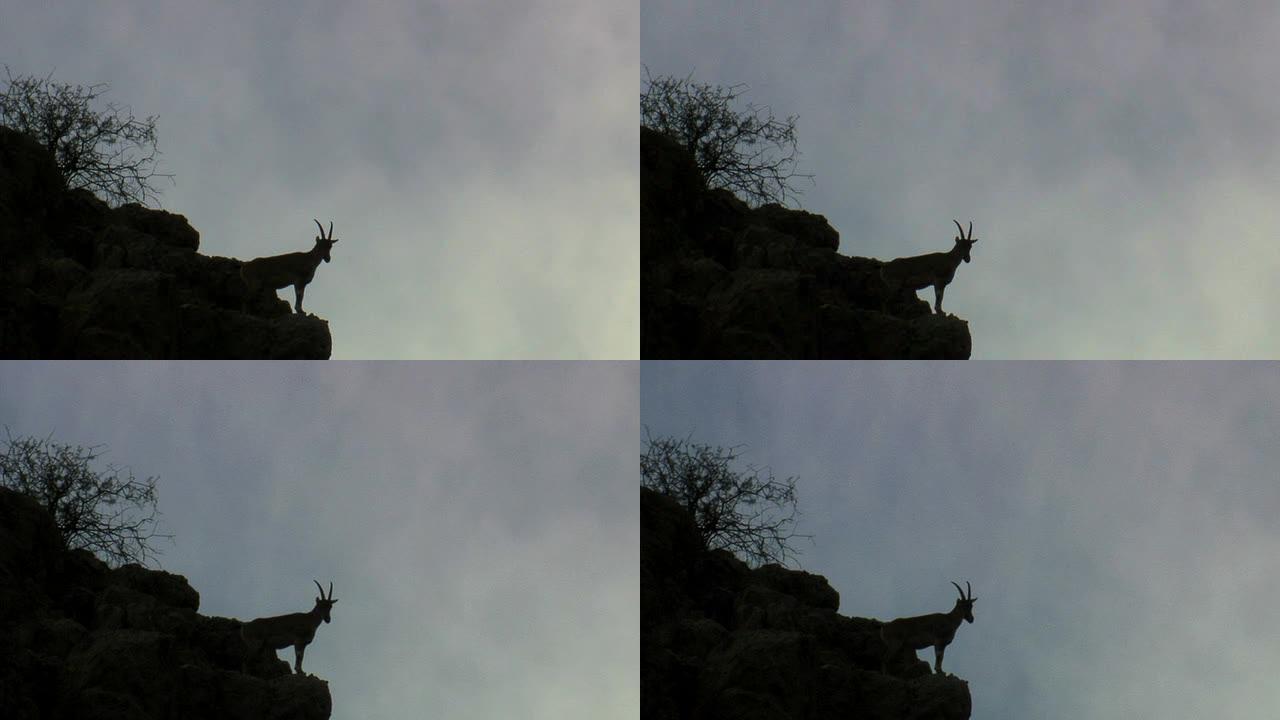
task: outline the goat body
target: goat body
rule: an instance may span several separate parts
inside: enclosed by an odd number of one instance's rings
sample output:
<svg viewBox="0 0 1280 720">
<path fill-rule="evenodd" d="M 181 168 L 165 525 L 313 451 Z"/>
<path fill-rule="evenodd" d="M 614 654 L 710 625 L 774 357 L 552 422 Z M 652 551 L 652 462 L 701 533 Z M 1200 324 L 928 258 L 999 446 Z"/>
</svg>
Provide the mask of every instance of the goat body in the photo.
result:
<svg viewBox="0 0 1280 720">
<path fill-rule="evenodd" d="M 940 673 L 946 647 L 951 643 L 960 624 L 965 621 L 973 622 L 972 608 L 975 599 L 961 591 L 961 596 L 951 611 L 896 619 L 883 624 L 880 629 L 880 636 L 886 647 L 882 670 L 886 668 L 889 659 L 896 657 L 901 650 L 909 648 L 912 652 L 932 646 L 935 650 L 935 672 Z"/>
<path fill-rule="evenodd" d="M 970 250 L 976 240 L 972 239 L 972 223 L 970 223 L 969 237 L 965 237 L 963 229 L 955 239 L 955 244 L 951 250 L 895 259 L 881 265 L 880 275 L 886 286 L 888 298 L 892 298 L 903 289 L 909 289 L 914 292 L 932 285 L 935 290 L 935 312 L 941 314 L 943 298 L 946 286 L 951 282 L 960 262 L 970 262 Z M 956 225 L 961 228 L 957 220 Z"/>
<path fill-rule="evenodd" d="M 324 230 L 321 226 L 321 235 L 316 237 L 316 244 L 311 250 L 258 258 L 244 262 L 241 266 L 240 274 L 247 290 L 245 305 L 263 288 L 277 290 L 292 285 L 295 290 L 295 312 L 303 314 L 302 305 L 305 288 L 312 280 L 321 261 L 331 262 L 331 247 L 338 241 L 332 238 L 332 226 L 331 222 L 328 237 L 324 237 Z"/>
<path fill-rule="evenodd" d="M 308 612 L 294 613 L 257 619 L 243 623 L 240 629 L 240 635 L 247 647 L 245 664 L 256 660 L 263 651 L 269 648 L 273 651 L 293 646 L 295 650 L 295 672 L 302 675 L 302 664 L 306 646 L 312 642 L 319 624 L 331 621 L 331 608 L 336 602 L 332 597 L 332 582 L 329 596 L 325 598 L 323 589 L 312 610 Z"/>
</svg>

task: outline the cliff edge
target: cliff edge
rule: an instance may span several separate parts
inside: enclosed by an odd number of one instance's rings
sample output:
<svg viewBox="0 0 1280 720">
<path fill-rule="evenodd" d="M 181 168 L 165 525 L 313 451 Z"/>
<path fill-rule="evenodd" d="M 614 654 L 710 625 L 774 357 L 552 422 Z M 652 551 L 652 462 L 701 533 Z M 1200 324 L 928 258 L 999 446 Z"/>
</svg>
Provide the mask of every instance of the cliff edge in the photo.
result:
<svg viewBox="0 0 1280 720">
<path fill-rule="evenodd" d="M 311 315 L 293 315 L 288 303 L 278 299 L 249 313 L 242 311 L 247 290 L 239 277 L 240 260 L 198 254 L 199 236 L 183 216 L 132 204 L 112 209 L 86 190 L 68 190 L 49 152 L 31 137 L 0 126 L 0 358 L 69 359 L 327 359 L 332 352 L 328 322 Z"/>
<path fill-rule="evenodd" d="M 689 514 L 669 497 L 641 489 L 641 717 L 650 720 L 793 720 L 827 718 L 858 718 L 864 720 L 964 720 L 971 716 L 971 699 L 966 682 L 952 675 L 934 675 L 926 661 L 906 662 L 881 673 L 883 645 L 878 636 L 881 621 L 838 615 L 839 595 L 822 576 L 770 565 L 753 570 L 725 550 L 707 551 Z"/>
<path fill-rule="evenodd" d="M 50 515 L 30 497 L 0 487 L 0 713 L 8 720 L 324 720 L 330 717 L 331 701 L 327 682 L 313 676 L 290 674 L 287 661 L 266 661 L 251 675 L 240 672 L 244 650 L 237 620 L 198 615 L 199 595 L 182 576 L 130 565 L 112 570 L 85 550 L 68 551 Z"/>
<path fill-rule="evenodd" d="M 839 233 L 820 215 L 772 204 L 752 209 L 725 189 L 708 189 L 688 150 L 661 133 L 641 127 L 641 357 L 647 359 L 750 359 L 969 359 L 972 343 L 967 322 L 952 315 L 933 315 L 929 303 L 907 290 L 889 296 L 879 276 L 880 260 L 838 255 Z"/>
</svg>

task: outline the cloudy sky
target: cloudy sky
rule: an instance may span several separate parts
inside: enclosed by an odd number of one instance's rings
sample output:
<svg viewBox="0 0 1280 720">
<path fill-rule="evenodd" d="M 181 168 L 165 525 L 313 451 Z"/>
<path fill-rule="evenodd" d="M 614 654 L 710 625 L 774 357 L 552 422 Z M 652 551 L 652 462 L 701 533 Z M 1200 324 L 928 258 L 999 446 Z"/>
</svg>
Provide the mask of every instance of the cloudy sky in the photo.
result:
<svg viewBox="0 0 1280 720">
<path fill-rule="evenodd" d="M 201 613 L 242 619 L 310 610 L 316 593 L 312 580 L 332 581 L 338 603 L 306 654 L 304 669 L 330 682 L 335 718 L 626 718 L 638 708 L 638 514 L 635 490 L 638 367 L 633 363 L 182 364 L 176 363 L 0 363 L 0 422 L 17 435 L 49 435 L 61 443 L 108 445 L 106 460 L 157 477 L 162 522 L 175 539 L 158 545 L 164 569 L 184 575 L 201 595 Z"/>
<path fill-rule="evenodd" d="M 746 446 L 744 461 L 772 467 L 776 475 L 798 475 L 801 517 L 801 565 L 828 578 L 841 595 L 841 614 L 884 619 L 951 610 L 956 593 L 949 580 L 973 583 L 976 623 L 963 625 L 946 655 L 944 668 L 969 681 L 975 718 L 1273 718 L 1280 696 L 1274 680 L 1280 649 L 1274 641 L 1280 581 L 1280 486 L 1277 482 L 1280 379 L 1273 366 L 1256 364 L 776 363 L 644 364 L 641 373 L 641 421 L 656 435 L 691 435 L 694 442 Z"/>
<path fill-rule="evenodd" d="M 947 291 L 945 309 L 970 321 L 976 358 L 1264 358 L 1280 357 L 1280 334 L 1268 311 L 1280 301 L 1279 205 L 1273 200 L 1280 181 L 1280 100 L 1273 87 L 1280 68 L 1280 5 L 1238 2 L 1229 8 L 1158 0 L 1069 3 L 826 1 L 805 3 L 721 0 L 643 0 L 641 11 L 641 60 L 654 75 L 687 75 L 705 83 L 750 85 L 747 98 L 784 116 L 797 113 L 802 172 L 815 174 L 816 187 L 802 180 L 802 207 L 825 215 L 841 234 L 840 253 L 886 258 L 950 249 L 954 219 L 972 222 L 980 242 Z"/>
<path fill-rule="evenodd" d="M 0 30 L 1 61 L 16 75 L 54 75 L 55 82 L 111 84 L 107 99 L 132 107 L 137 116 L 158 115 L 160 171 L 176 175 L 176 186 L 160 179 L 162 207 L 185 215 L 200 233 L 202 253 L 245 258 L 311 249 L 317 219 L 334 222 L 339 243 L 308 289 L 303 308 L 331 321 L 334 358 L 624 359 L 638 357 L 638 187 L 635 76 L 639 40 L 637 3 L 631 0 L 531 0 L 527 2 L 412 0 L 378 2 L 170 3 L 71 0 L 67 2 L 6 4 Z"/>
</svg>

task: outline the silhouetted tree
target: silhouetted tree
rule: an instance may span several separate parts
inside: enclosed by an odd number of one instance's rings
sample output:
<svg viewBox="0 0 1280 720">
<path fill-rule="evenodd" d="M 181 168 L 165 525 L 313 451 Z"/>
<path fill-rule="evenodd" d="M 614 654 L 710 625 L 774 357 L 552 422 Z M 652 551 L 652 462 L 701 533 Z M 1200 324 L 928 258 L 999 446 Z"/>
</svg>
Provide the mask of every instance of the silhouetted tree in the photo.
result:
<svg viewBox="0 0 1280 720">
<path fill-rule="evenodd" d="M 750 465 L 741 470 L 734 469 L 741 445 L 727 448 L 693 443 L 688 438 L 650 437 L 646 430 L 645 449 L 640 461 L 643 486 L 673 498 L 690 512 L 701 535 L 709 548 L 725 548 L 737 554 L 753 566 L 771 563 L 784 564 L 797 553 L 790 545 L 791 539 L 812 537 L 794 533 L 797 497 L 795 476 L 778 480 L 768 468 L 760 469 Z"/>
<path fill-rule="evenodd" d="M 6 65 L 7 85 L 0 97 L 0 124 L 32 136 L 52 152 L 56 163 L 70 188 L 86 188 L 111 204 L 134 202 L 144 203 L 159 196 L 150 181 L 156 176 L 172 179 L 172 175 L 156 173 L 154 167 L 159 152 L 156 148 L 156 115 L 138 120 L 129 109 L 110 103 L 99 103 L 100 109 L 93 107 L 109 88 L 105 83 L 85 86 L 52 82 L 51 77 L 13 76 Z"/>
<path fill-rule="evenodd" d="M 786 203 L 788 198 L 799 194 L 791 183 L 793 178 L 812 179 L 812 175 L 796 173 L 796 115 L 778 120 L 768 106 L 758 107 L 748 102 L 742 111 L 735 109 L 736 102 L 749 88 L 745 85 L 719 86 L 692 82 L 692 74 L 683 78 L 672 76 L 652 77 L 646 66 L 646 85 L 640 97 L 642 125 L 665 134 L 689 149 L 710 187 L 725 187 L 755 206 L 771 202 Z"/>
<path fill-rule="evenodd" d="M 156 477 L 137 480 L 131 471 L 108 464 L 99 471 L 92 466 L 104 454 L 100 446 L 89 447 L 66 445 L 32 437 L 14 438 L 6 429 L 7 443 L 0 457 L 0 485 L 33 497 L 50 512 L 69 547 L 89 549 L 113 566 L 134 562 L 144 564 L 158 553 L 149 543 L 154 538 L 168 538 L 173 536 L 156 532 Z"/>
</svg>

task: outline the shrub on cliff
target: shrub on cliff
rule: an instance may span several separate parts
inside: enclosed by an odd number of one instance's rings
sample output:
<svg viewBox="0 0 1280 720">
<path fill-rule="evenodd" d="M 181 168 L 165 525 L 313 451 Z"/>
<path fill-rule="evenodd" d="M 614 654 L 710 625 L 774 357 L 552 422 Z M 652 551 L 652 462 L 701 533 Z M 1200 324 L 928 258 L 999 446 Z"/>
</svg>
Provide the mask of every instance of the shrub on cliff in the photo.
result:
<svg viewBox="0 0 1280 720">
<path fill-rule="evenodd" d="M 86 188 L 113 205 L 159 199 L 150 179 L 173 175 L 155 173 L 156 150 L 156 117 L 135 118 L 129 108 L 99 101 L 109 88 L 106 84 L 76 85 L 53 82 L 51 76 L 13 76 L 6 65 L 7 86 L 0 96 L 0 124 L 30 135 L 51 151 L 69 188 Z"/>
<path fill-rule="evenodd" d="M 734 469 L 734 463 L 739 457 L 739 447 L 727 448 L 693 443 L 688 438 L 646 437 L 646 448 L 641 457 L 642 486 L 671 497 L 689 512 L 708 548 L 731 550 L 753 565 L 772 563 L 784 564 L 797 553 L 789 543 L 794 537 L 811 537 L 794 532 L 797 498 L 795 476 L 779 479 L 769 470 L 748 465 L 742 470 Z"/>
<path fill-rule="evenodd" d="M 748 90 L 745 85 L 720 86 L 693 82 L 692 77 L 650 76 L 646 67 L 646 85 L 640 99 L 642 125 L 667 135 L 691 151 L 709 186 L 728 189 L 755 206 L 773 202 L 785 204 L 788 198 L 799 194 L 791 183 L 793 178 L 813 178 L 809 175 L 794 172 L 798 153 L 796 146 L 796 116 L 776 119 L 770 108 L 747 103 L 744 110 L 736 109 L 737 100 Z"/>
<path fill-rule="evenodd" d="M 6 431 L 7 439 L 0 457 L 0 485 L 34 498 L 51 514 L 69 549 L 88 549 L 116 567 L 129 563 L 144 564 L 157 553 L 150 543 L 155 538 L 172 537 L 157 532 L 156 478 L 137 479 L 130 470 L 109 465 L 97 470 L 93 465 L 103 454 L 103 448 L 55 443 L 48 438 L 24 437 L 15 438 Z"/>
</svg>

